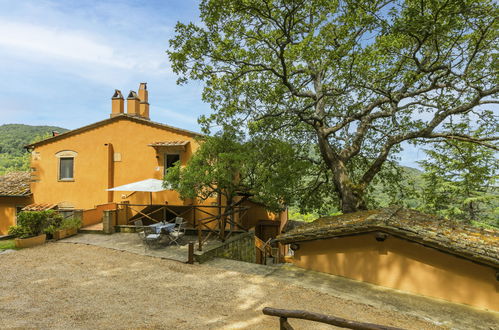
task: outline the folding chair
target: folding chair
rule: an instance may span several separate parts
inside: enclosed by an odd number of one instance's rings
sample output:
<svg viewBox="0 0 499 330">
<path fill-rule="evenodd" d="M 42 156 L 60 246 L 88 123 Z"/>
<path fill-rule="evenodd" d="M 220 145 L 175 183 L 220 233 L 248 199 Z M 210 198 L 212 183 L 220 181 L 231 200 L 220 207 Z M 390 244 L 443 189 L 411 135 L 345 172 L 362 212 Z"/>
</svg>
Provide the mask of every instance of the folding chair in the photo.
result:
<svg viewBox="0 0 499 330">
<path fill-rule="evenodd" d="M 155 229 L 147 226 L 144 226 L 144 238 L 143 240 L 146 245 L 146 246 L 150 248 L 159 246 L 159 244 L 162 238 L 162 236 L 161 232 L 157 233 Z"/>
<path fill-rule="evenodd" d="M 184 236 L 185 236 L 185 224 L 184 219 L 180 217 L 176 217 L 175 220 L 175 227 L 169 232 L 170 242 L 170 243 L 174 243 L 178 245 L 180 245 L 178 241 Z"/>
<path fill-rule="evenodd" d="M 145 239 L 145 235 L 143 221 L 141 220 L 136 220 L 135 222 L 134 220 L 135 230 L 139 237 L 142 241 Z"/>
</svg>

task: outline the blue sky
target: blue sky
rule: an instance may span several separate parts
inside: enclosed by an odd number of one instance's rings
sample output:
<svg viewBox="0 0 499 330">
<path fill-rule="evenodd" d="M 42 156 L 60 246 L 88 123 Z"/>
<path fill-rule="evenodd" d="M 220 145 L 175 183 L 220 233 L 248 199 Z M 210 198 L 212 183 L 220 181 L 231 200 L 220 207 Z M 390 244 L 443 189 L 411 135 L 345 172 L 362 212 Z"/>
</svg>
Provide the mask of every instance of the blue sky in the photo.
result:
<svg viewBox="0 0 499 330">
<path fill-rule="evenodd" d="M 110 100 L 115 88 L 125 93 L 132 89 L 137 90 L 139 82 L 148 82 L 152 119 L 188 129 L 199 130 L 196 117 L 209 111 L 209 106 L 200 101 L 201 87 L 200 83 L 192 83 L 187 86 L 177 86 L 165 52 L 177 21 L 197 20 L 197 5 L 195 0 L 172 1 L 89 1 L 0 0 L 0 58 L 0 91 L 0 124 L 11 123 L 20 123 L 36 125 L 55 125 L 71 129 L 106 118 L 110 111 Z"/>
<path fill-rule="evenodd" d="M 176 76 L 171 70 L 167 55 L 168 41 L 173 35 L 176 22 L 198 21 L 198 2 L 194 0 L 96 1 L 0 0 L 0 65 L 0 124 L 19 123 L 34 125 L 53 125 L 72 129 L 107 118 L 111 108 L 111 97 L 115 89 L 120 89 L 125 95 L 130 90 L 137 90 L 139 82 L 148 82 L 152 120 L 195 131 L 201 131 L 196 119 L 202 114 L 209 113 L 210 107 L 201 101 L 202 85 L 196 81 L 183 86 L 176 86 Z M 408 145 L 402 156 L 401 164 L 416 167 L 415 161 L 424 157 L 423 152 Z"/>
</svg>

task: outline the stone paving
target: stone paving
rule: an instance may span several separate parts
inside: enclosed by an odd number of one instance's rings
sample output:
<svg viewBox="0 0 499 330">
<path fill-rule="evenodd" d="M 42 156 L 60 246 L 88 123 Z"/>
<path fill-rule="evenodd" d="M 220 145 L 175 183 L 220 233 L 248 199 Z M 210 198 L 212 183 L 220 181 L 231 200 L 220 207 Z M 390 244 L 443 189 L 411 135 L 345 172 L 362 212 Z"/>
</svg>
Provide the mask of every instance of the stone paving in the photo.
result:
<svg viewBox="0 0 499 330">
<path fill-rule="evenodd" d="M 6 254 L 16 252 L 16 250 L 11 249 L 7 249 L 5 250 L 0 250 L 0 254 Z"/>
<path fill-rule="evenodd" d="M 182 262 L 187 262 L 188 256 L 188 242 L 195 242 L 195 251 L 197 248 L 197 236 L 184 236 L 181 243 L 185 245 L 177 245 L 175 244 L 152 249 L 146 247 L 136 233 L 115 233 L 111 235 L 87 233 L 83 234 L 79 234 L 56 242 L 59 243 L 73 243 L 93 245 L 138 254 L 174 260 Z M 204 251 L 212 246 L 218 244 L 218 242 L 212 241 L 207 241 L 203 246 Z"/>
</svg>

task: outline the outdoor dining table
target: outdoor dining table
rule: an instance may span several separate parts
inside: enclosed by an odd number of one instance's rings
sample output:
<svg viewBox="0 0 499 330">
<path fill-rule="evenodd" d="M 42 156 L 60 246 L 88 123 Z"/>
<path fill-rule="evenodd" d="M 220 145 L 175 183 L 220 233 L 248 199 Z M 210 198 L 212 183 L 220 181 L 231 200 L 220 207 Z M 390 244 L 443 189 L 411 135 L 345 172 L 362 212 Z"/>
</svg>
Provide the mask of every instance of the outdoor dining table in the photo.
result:
<svg viewBox="0 0 499 330">
<path fill-rule="evenodd" d="M 173 223 L 167 223 L 159 222 L 148 226 L 154 229 L 157 234 L 161 233 L 162 230 L 169 232 L 173 230 L 175 226 L 175 224 Z"/>
</svg>

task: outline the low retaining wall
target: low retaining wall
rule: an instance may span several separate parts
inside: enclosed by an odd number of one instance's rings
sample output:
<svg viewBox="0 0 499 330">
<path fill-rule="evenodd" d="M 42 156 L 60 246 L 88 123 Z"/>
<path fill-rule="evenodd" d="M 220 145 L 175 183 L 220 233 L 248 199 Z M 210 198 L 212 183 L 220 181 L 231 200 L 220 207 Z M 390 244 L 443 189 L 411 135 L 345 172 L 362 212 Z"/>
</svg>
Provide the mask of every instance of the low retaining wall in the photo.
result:
<svg viewBox="0 0 499 330">
<path fill-rule="evenodd" d="M 98 205 L 93 209 L 91 209 L 83 210 L 82 222 L 82 226 L 84 227 L 99 223 L 103 221 L 103 217 L 104 213 L 103 212 L 107 210 L 112 210 L 116 208 L 116 203 L 109 203 L 107 204 Z"/>
<path fill-rule="evenodd" d="M 240 234 L 231 238 L 217 246 L 205 251 L 200 252 L 196 251 L 194 255 L 195 260 L 200 263 L 203 263 L 215 258 L 223 258 L 255 263 L 256 261 L 255 241 L 255 237 L 253 232 Z"/>
</svg>

